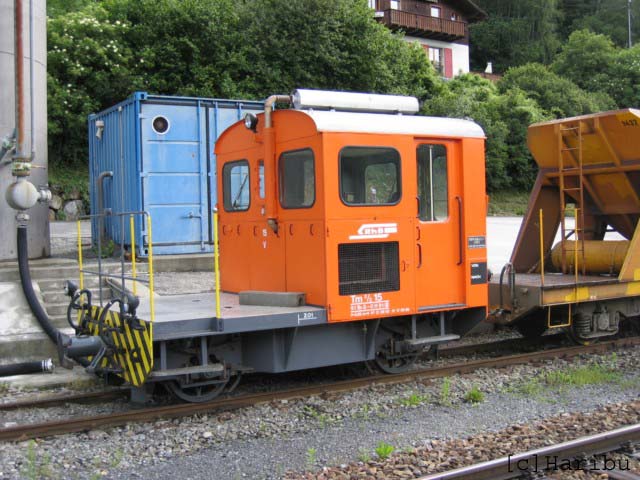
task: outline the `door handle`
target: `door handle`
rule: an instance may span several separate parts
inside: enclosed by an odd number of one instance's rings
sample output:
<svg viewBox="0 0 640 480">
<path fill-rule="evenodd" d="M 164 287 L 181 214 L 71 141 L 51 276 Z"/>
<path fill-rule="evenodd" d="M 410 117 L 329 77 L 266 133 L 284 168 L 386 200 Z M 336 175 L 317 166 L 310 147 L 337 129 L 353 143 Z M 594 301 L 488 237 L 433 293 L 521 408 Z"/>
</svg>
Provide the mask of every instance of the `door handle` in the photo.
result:
<svg viewBox="0 0 640 480">
<path fill-rule="evenodd" d="M 418 263 L 416 268 L 418 269 L 421 268 L 422 264 L 422 247 L 420 243 L 417 243 L 418 251 Z"/>
<path fill-rule="evenodd" d="M 463 207 L 462 198 L 456 195 L 456 200 L 458 204 L 459 214 L 458 222 L 459 224 L 459 260 L 457 264 L 458 266 L 462 265 L 463 261 Z"/>
<path fill-rule="evenodd" d="M 184 218 L 190 218 L 188 219 L 198 218 L 202 218 L 202 215 L 198 214 L 194 214 L 191 210 Z"/>
</svg>

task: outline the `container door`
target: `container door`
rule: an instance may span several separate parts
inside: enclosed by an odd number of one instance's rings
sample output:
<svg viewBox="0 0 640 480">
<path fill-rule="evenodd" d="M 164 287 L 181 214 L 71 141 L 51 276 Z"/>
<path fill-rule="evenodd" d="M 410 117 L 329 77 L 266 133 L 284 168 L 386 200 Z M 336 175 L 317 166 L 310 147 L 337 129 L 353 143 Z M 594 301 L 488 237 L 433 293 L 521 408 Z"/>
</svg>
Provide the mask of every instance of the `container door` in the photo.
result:
<svg viewBox="0 0 640 480">
<path fill-rule="evenodd" d="M 418 184 L 417 215 L 415 239 L 416 247 L 416 306 L 419 311 L 424 312 L 444 310 L 461 307 L 465 304 L 463 242 L 464 237 L 462 217 L 464 207 L 461 188 L 462 166 L 460 160 L 460 146 L 459 142 L 443 141 L 431 141 L 416 143 L 416 163 Z"/>
<path fill-rule="evenodd" d="M 209 207 L 209 188 L 207 180 L 206 149 L 206 120 L 204 108 L 199 105 L 187 106 L 152 104 L 143 104 L 141 118 L 143 197 L 143 208 L 150 213 L 153 220 L 153 232 L 154 252 L 167 254 L 196 253 L 210 250 L 208 205 Z"/>
</svg>

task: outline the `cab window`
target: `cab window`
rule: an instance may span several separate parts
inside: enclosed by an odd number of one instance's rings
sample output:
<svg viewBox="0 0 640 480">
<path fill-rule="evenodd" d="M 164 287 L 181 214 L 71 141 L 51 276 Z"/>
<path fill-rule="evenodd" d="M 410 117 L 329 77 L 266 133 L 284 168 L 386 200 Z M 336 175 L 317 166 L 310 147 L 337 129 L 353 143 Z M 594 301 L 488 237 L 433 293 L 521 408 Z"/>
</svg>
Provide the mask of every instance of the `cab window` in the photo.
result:
<svg viewBox="0 0 640 480">
<path fill-rule="evenodd" d="M 223 201 L 224 209 L 229 212 L 245 211 L 249 209 L 250 201 L 249 162 L 246 159 L 227 163 L 223 166 Z"/>
<path fill-rule="evenodd" d="M 344 147 L 340 153 L 340 192 L 342 201 L 347 205 L 352 206 L 393 205 L 397 204 L 401 197 L 400 155 L 397 150 L 387 147 Z"/>
<path fill-rule="evenodd" d="M 279 179 L 280 201 L 283 208 L 291 209 L 302 208 L 310 208 L 315 203 L 315 184 L 314 155 L 312 149 L 304 149 L 300 150 L 290 151 L 281 154 L 279 162 Z"/>
<path fill-rule="evenodd" d="M 417 153 L 418 187 L 418 216 L 420 220 L 428 222 L 441 221 L 446 220 L 449 215 L 448 188 L 447 161 L 447 151 L 444 145 L 425 145 L 418 146 Z"/>
</svg>

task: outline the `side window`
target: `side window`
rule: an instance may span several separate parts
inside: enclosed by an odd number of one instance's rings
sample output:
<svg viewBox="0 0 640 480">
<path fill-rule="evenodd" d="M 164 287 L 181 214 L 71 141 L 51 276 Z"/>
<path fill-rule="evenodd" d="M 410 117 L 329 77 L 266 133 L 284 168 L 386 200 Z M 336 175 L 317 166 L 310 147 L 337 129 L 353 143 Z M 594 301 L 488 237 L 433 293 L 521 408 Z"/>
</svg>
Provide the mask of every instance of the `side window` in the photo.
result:
<svg viewBox="0 0 640 480">
<path fill-rule="evenodd" d="M 418 198 L 419 210 L 418 215 L 421 221 L 441 221 L 447 219 L 449 214 L 448 193 L 447 158 L 447 152 L 444 145 L 420 145 L 417 150 L 418 188 Z"/>
<path fill-rule="evenodd" d="M 223 201 L 224 209 L 229 212 L 240 211 L 244 211 L 248 210 L 250 203 L 249 165 L 247 160 L 241 160 L 225 164 L 223 168 Z"/>
<path fill-rule="evenodd" d="M 384 147 L 344 147 L 340 153 L 340 193 L 343 202 L 350 206 L 375 205 L 394 205 L 398 203 L 401 197 L 400 155 L 395 149 Z"/>
<path fill-rule="evenodd" d="M 315 203 L 315 184 L 314 155 L 312 149 L 304 149 L 292 151 L 282 153 L 279 161 L 279 178 L 280 202 L 283 208 L 309 208 Z"/>
</svg>

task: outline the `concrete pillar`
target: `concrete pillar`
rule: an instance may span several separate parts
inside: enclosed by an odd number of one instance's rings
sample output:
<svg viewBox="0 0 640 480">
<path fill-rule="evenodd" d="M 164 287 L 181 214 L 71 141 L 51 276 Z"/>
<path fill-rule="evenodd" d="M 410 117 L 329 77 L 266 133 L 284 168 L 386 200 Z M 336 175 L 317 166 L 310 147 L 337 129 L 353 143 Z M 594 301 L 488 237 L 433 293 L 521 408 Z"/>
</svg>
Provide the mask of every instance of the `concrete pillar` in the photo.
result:
<svg viewBox="0 0 640 480">
<path fill-rule="evenodd" d="M 39 168 L 34 168 L 29 179 L 36 187 L 47 184 L 48 180 L 47 140 L 46 37 L 46 0 L 22 0 L 23 6 L 24 71 L 25 81 L 25 128 L 27 154 L 33 149 L 35 153 L 32 163 Z M 15 127 L 15 81 L 14 0 L 0 0 L 0 140 L 12 133 Z M 0 164 L 0 261 L 17 259 L 15 211 L 5 202 L 5 191 L 14 179 L 11 174 L 11 165 L 5 161 Z M 30 257 L 35 258 L 49 256 L 50 250 L 48 207 L 44 204 L 38 204 L 27 212 L 31 218 L 29 225 L 29 249 Z M 29 34 L 30 4 L 33 4 L 33 85 L 31 85 Z M 31 112 L 30 93 L 33 87 L 34 137 L 32 144 L 30 118 Z"/>
</svg>

